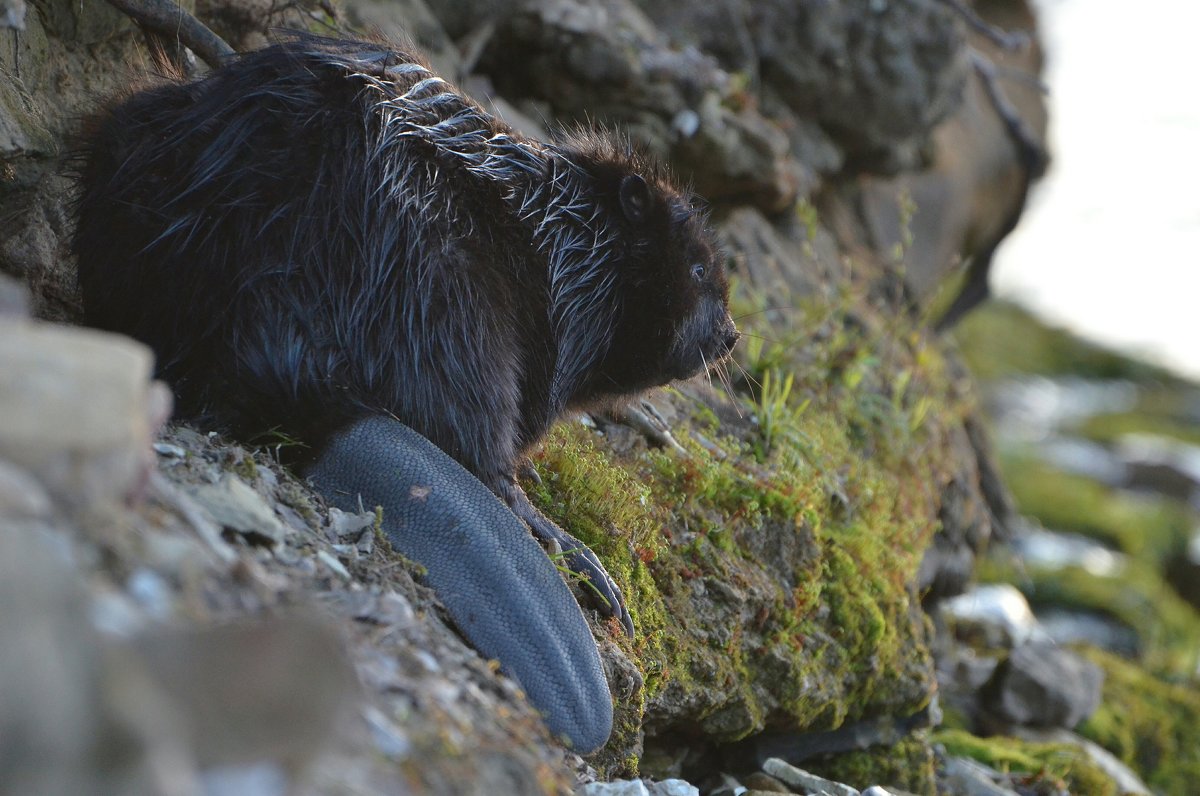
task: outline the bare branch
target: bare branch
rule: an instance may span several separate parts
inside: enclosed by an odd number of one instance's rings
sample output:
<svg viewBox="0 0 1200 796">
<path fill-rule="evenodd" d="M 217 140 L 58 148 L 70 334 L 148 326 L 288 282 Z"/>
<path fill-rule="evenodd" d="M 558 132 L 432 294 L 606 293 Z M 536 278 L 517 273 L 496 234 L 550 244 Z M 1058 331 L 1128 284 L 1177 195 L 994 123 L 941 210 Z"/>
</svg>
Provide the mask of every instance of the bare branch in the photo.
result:
<svg viewBox="0 0 1200 796">
<path fill-rule="evenodd" d="M 170 0 L 107 0 L 110 4 L 128 16 L 145 29 L 166 37 L 179 40 L 212 68 L 217 68 L 235 52 L 229 45 L 200 21 Z"/>
<path fill-rule="evenodd" d="M 1048 153 L 1038 137 L 1023 120 L 1018 110 L 1008 99 L 1000 87 L 994 64 L 982 54 L 972 49 L 970 53 L 972 64 L 983 85 L 994 110 L 1004 123 L 1009 136 L 1017 146 L 1021 163 L 1028 171 L 1031 178 L 1035 178 L 1043 174 L 1048 162 Z"/>
<path fill-rule="evenodd" d="M 939 0 L 949 7 L 962 17 L 969 27 L 977 33 L 983 36 L 1000 48 L 1010 51 L 1019 50 L 1029 45 L 1030 41 L 1029 35 L 1022 31 L 1010 32 L 1002 30 L 986 21 L 961 0 Z"/>
</svg>

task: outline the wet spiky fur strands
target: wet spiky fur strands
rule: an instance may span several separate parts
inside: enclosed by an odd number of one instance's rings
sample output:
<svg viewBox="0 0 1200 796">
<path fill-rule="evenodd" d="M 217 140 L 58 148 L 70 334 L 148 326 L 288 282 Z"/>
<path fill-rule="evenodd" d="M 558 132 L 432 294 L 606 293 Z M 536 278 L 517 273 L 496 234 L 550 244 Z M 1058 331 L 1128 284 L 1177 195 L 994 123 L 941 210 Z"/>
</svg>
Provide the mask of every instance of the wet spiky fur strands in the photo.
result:
<svg viewBox="0 0 1200 796">
<path fill-rule="evenodd" d="M 727 312 L 724 262 L 692 201 L 621 141 L 598 133 L 575 133 L 553 144 L 526 139 L 494 118 L 411 55 L 373 44 L 295 36 L 258 52 L 243 55 L 195 83 L 167 83 L 136 93 L 99 116 L 84 135 L 75 248 L 88 322 L 133 335 L 154 347 L 162 376 L 175 387 L 182 415 L 213 419 L 245 439 L 274 428 L 306 442 L 316 454 L 330 434 L 367 413 L 389 413 L 427 437 L 502 495 L 511 490 L 514 464 L 564 411 L 623 398 L 672 379 L 689 377 L 725 357 L 737 336 Z"/>
</svg>

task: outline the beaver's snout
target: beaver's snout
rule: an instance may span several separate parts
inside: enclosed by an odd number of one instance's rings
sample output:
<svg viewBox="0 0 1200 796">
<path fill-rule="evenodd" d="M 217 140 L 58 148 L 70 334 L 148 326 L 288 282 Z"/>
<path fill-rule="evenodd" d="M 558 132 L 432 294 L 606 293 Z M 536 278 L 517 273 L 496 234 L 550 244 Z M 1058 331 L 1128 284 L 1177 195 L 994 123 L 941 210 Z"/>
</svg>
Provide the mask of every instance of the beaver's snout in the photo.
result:
<svg viewBox="0 0 1200 796">
<path fill-rule="evenodd" d="M 740 334 L 737 329 L 731 316 L 727 312 L 724 319 L 715 336 L 719 343 L 719 353 L 716 359 L 723 359 L 731 354 L 737 342 L 740 338 Z"/>
</svg>

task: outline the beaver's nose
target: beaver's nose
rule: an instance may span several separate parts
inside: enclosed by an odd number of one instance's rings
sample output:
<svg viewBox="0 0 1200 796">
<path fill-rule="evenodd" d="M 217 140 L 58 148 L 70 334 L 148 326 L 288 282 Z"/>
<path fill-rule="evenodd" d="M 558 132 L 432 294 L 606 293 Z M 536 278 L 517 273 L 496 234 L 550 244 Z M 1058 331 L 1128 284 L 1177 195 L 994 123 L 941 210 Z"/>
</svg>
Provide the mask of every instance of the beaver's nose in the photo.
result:
<svg viewBox="0 0 1200 796">
<path fill-rule="evenodd" d="M 722 356 L 726 355 L 731 352 L 740 337 L 740 335 L 731 317 L 727 314 L 723 323 L 718 333 L 721 345 L 721 350 Z"/>
</svg>

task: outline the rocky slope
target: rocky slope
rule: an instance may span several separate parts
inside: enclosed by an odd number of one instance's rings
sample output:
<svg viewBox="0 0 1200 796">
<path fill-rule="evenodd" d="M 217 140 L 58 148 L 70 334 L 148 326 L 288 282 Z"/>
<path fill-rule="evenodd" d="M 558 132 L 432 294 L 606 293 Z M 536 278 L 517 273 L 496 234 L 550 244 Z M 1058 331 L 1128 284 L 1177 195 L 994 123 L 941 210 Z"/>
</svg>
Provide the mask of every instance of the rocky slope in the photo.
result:
<svg viewBox="0 0 1200 796">
<path fill-rule="evenodd" d="M 281 793 L 291 784 L 318 793 L 561 793 L 597 777 L 685 778 L 711 792 L 736 792 L 730 773 L 763 790 L 811 792 L 791 763 L 861 788 L 877 784 L 924 794 L 993 776 L 945 754 L 975 756 L 967 726 L 937 745 L 929 730 L 939 722 L 936 630 L 926 609 L 967 584 L 978 551 L 1011 521 L 1011 507 L 987 453 L 969 378 L 923 321 L 933 290 L 965 260 L 989 250 L 1021 208 L 1029 178 L 973 64 L 981 56 L 1030 76 L 1038 69 L 1036 47 L 1007 51 L 971 28 L 955 4 L 937 0 L 668 3 L 554 0 L 301 4 L 198 2 L 196 13 L 239 50 L 261 44 L 272 25 L 407 34 L 428 50 L 435 65 L 524 131 L 587 120 L 619 125 L 689 179 L 710 202 L 738 280 L 735 315 L 749 334 L 727 383 L 690 383 L 648 396 L 673 429 L 677 447 L 597 417 L 559 427 L 536 460 L 543 484 L 528 487 L 546 511 L 597 551 L 626 594 L 638 629 L 634 640 L 592 617 L 616 703 L 617 729 L 607 747 L 584 763 L 555 745 L 516 687 L 460 641 L 415 573 L 374 534 L 374 518 L 328 511 L 263 448 L 249 449 L 199 428 L 160 427 L 166 407 L 142 350 L 100 334 L 45 324 L 79 317 L 69 256 L 68 138 L 82 116 L 115 91 L 150 79 L 145 44 L 132 24 L 103 3 L 38 0 L 19 13 L 12 0 L 0 53 L 0 269 L 27 284 L 36 321 L 22 318 L 12 297 L 0 330 L 0 538 L 3 578 L 0 781 L 18 791 Z M 1105 777 L 1051 745 L 1020 757 L 1038 791 Z M 1002 88 L 1034 132 L 1045 123 L 1037 92 L 1017 79 Z M 1023 1 L 977 3 L 977 10 L 1005 27 L 1033 25 Z"/>
</svg>

